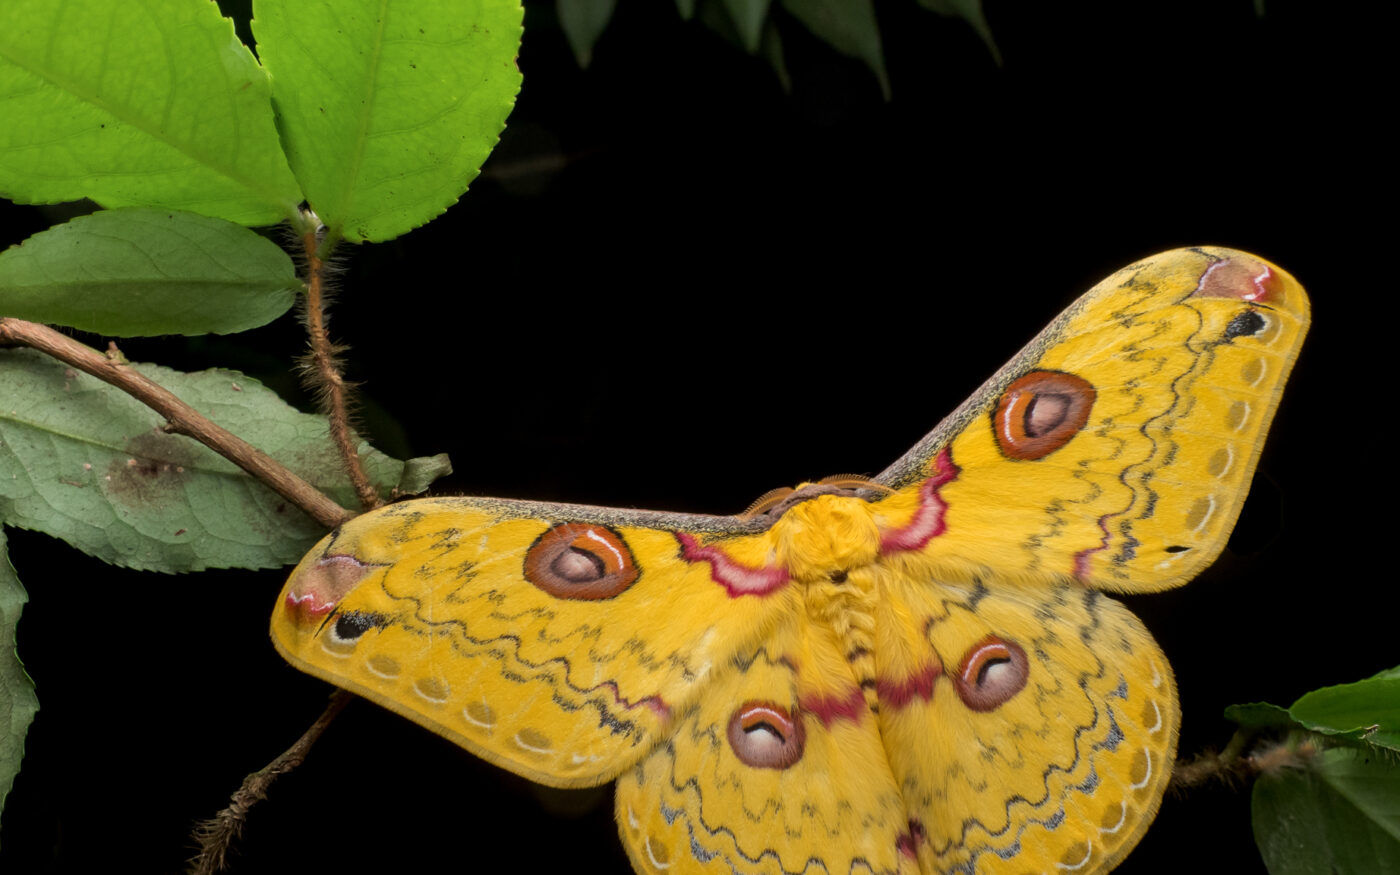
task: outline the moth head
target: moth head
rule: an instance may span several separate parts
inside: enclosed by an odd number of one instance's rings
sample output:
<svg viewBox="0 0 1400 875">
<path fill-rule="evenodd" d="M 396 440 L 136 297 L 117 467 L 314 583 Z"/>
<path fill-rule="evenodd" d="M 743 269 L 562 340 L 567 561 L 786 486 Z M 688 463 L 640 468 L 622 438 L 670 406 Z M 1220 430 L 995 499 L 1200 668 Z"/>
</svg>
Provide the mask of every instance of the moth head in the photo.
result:
<svg viewBox="0 0 1400 875">
<path fill-rule="evenodd" d="M 809 500 L 793 505 L 774 525 L 779 563 L 796 579 L 829 579 L 833 573 L 870 564 L 877 558 L 880 544 L 880 532 L 869 503 L 862 499 L 836 494 L 819 494 Z"/>
</svg>

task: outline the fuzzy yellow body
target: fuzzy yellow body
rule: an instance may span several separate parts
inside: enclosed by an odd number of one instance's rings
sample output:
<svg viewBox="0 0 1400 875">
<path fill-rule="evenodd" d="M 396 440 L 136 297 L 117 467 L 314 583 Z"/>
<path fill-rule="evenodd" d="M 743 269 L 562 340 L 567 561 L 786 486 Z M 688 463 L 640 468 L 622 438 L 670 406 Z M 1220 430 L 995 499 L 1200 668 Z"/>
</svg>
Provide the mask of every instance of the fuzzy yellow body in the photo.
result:
<svg viewBox="0 0 1400 875">
<path fill-rule="evenodd" d="M 940 427 L 870 485 L 807 485 L 767 512 L 745 517 L 708 517 L 451 497 L 403 502 L 353 520 L 328 537 L 293 572 L 273 617 L 273 642 L 294 665 L 391 708 L 498 765 L 550 786 L 586 786 L 617 779 L 617 824 L 637 870 L 656 873 L 1103 872 L 1119 862 L 1150 824 L 1170 773 L 1180 713 L 1169 664 L 1139 620 L 1099 590 L 1150 591 L 1183 584 L 1217 556 L 1234 524 L 1284 381 L 1307 328 L 1307 299 L 1293 278 L 1251 255 L 1203 248 L 1162 254 L 1119 272 L 1080 300 Z"/>
</svg>

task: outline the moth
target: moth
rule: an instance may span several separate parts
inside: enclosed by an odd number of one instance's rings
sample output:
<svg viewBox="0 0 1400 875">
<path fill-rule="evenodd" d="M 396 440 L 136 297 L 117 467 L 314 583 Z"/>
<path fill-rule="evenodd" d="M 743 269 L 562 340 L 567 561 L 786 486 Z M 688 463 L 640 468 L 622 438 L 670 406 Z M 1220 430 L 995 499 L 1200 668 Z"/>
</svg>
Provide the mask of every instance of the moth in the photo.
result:
<svg viewBox="0 0 1400 875">
<path fill-rule="evenodd" d="M 579 788 L 616 780 L 616 823 L 638 873 L 878 873 L 1105 872 L 1121 861 L 1153 820 L 1173 764 L 1180 711 L 1170 664 L 1141 622 L 1105 592 L 1146 593 L 1185 584 L 1218 556 L 1239 514 L 1271 419 L 1309 323 L 1308 298 L 1293 277 L 1259 257 L 1205 246 L 1163 253 L 1126 267 L 1086 293 L 909 452 L 877 476 L 810 483 L 769 495 L 743 515 L 710 516 L 467 497 L 413 499 L 365 514 L 333 531 L 303 559 L 280 594 L 270 627 L 276 648 L 296 667 L 396 711 L 492 763 L 545 785 Z"/>
</svg>

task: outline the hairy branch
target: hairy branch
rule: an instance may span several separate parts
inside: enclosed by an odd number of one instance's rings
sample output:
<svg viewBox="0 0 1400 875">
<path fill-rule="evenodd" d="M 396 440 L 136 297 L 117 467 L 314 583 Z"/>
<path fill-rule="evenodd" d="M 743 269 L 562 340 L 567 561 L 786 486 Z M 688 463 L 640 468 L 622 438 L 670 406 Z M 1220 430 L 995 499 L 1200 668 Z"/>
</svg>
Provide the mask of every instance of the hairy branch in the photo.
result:
<svg viewBox="0 0 1400 875">
<path fill-rule="evenodd" d="M 0 317 L 0 345 L 22 345 L 43 352 L 124 391 L 162 415 L 167 420 L 166 431 L 193 438 L 228 459 L 290 501 L 327 528 L 332 528 L 355 516 L 310 484 L 264 453 L 202 415 L 165 388 L 147 378 L 122 361 L 109 357 L 46 326 L 17 319 Z"/>
<path fill-rule="evenodd" d="M 1224 750 L 1218 753 L 1207 751 L 1191 759 L 1177 761 L 1169 785 L 1173 791 L 1179 792 L 1213 781 L 1231 785 L 1251 779 L 1262 773 L 1271 773 L 1286 768 L 1302 768 L 1320 752 L 1317 742 L 1307 737 L 1268 742 L 1248 750 L 1258 733 L 1255 729 L 1239 728 Z"/>
<path fill-rule="evenodd" d="M 306 325 L 311 349 L 306 369 L 321 398 L 323 408 L 328 417 L 330 434 L 340 454 L 349 478 L 364 509 L 371 509 L 382 504 L 378 494 L 364 470 L 349 423 L 348 404 L 348 387 L 339 368 L 336 345 L 330 340 L 325 315 L 326 265 L 319 250 L 318 228 L 302 232 L 302 243 L 307 263 Z"/>
<path fill-rule="evenodd" d="M 299 766 L 311 748 L 338 714 L 353 697 L 342 689 L 332 694 L 324 712 L 290 748 L 263 768 L 247 776 L 239 789 L 233 795 L 228 806 L 212 818 L 199 824 L 194 832 L 200 850 L 191 861 L 191 871 L 197 875 L 212 875 L 223 870 L 229 848 L 239 835 L 251 807 L 266 797 L 267 788 L 278 776 Z"/>
</svg>

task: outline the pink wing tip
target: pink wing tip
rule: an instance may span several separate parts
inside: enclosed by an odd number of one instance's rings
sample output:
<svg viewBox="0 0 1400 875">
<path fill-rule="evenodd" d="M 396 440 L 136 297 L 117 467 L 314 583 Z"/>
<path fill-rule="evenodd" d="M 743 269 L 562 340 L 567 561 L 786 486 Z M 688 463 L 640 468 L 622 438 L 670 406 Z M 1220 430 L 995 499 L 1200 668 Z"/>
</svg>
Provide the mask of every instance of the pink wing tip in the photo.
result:
<svg viewBox="0 0 1400 875">
<path fill-rule="evenodd" d="M 1201 276 L 1193 296 L 1234 298 L 1251 302 L 1281 302 L 1284 295 L 1284 280 L 1270 265 L 1241 254 L 1211 264 Z"/>
<path fill-rule="evenodd" d="M 288 585 L 285 603 L 286 610 L 300 623 L 318 622 L 333 610 L 345 596 L 369 573 L 380 566 L 364 563 L 349 555 L 339 554 L 324 557 L 294 576 Z"/>
</svg>

